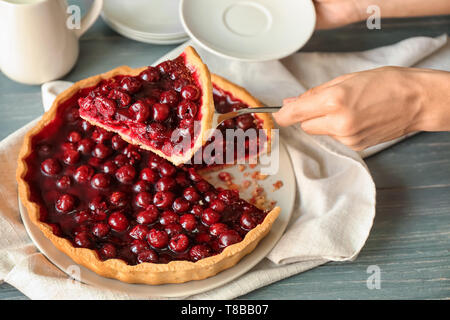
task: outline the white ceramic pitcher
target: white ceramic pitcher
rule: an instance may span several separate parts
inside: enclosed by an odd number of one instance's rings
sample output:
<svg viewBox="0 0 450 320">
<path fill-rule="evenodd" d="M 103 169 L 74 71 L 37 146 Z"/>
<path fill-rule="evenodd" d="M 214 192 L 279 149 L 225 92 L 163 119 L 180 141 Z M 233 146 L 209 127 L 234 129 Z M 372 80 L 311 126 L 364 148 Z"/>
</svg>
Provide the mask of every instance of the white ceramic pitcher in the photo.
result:
<svg viewBox="0 0 450 320">
<path fill-rule="evenodd" d="M 101 11 L 103 4 L 103 0 L 94 0 L 89 11 L 77 25 L 72 12 L 68 11 L 68 6 L 66 0 L 0 0 L 0 69 L 7 76 L 16 81 L 27 84 L 39 84 L 62 77 L 69 72 L 76 62 L 79 50 L 78 38 L 94 23 Z"/>
</svg>

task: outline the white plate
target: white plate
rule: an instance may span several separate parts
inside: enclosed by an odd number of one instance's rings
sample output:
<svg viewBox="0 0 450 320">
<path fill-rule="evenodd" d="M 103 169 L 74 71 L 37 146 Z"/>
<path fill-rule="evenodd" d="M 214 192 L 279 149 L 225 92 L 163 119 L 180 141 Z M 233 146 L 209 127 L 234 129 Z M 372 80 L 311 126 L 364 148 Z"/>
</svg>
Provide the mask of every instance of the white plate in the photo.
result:
<svg viewBox="0 0 450 320">
<path fill-rule="evenodd" d="M 297 51 L 308 41 L 314 30 L 316 17 L 313 2 L 309 0 L 225 0 L 218 1 L 203 0 L 181 0 L 180 7 L 180 17 L 187 33 L 197 42 L 206 49 L 222 57 L 246 61 L 263 61 L 283 58 Z"/>
<path fill-rule="evenodd" d="M 279 155 L 279 170 L 277 174 L 259 182 L 268 192 L 270 198 L 277 201 L 277 205 L 281 207 L 281 212 L 270 232 L 260 243 L 253 252 L 248 255 L 232 268 L 225 270 L 210 278 L 178 284 L 153 285 L 129 284 L 113 279 L 105 278 L 84 267 L 79 266 L 80 270 L 79 277 L 71 271 L 76 263 L 54 246 L 30 220 L 25 208 L 19 201 L 20 213 L 26 229 L 30 237 L 38 249 L 58 268 L 85 283 L 101 288 L 120 291 L 137 296 L 154 297 L 181 297 L 201 293 L 222 286 L 247 272 L 267 255 L 282 235 L 290 219 L 294 204 L 296 185 L 291 161 L 284 145 L 280 142 Z M 225 170 L 235 176 L 235 182 L 238 183 L 244 179 L 242 171 L 241 173 L 236 166 Z M 272 184 L 279 180 L 283 181 L 284 186 L 279 190 L 271 192 L 273 188 Z M 248 169 L 244 172 L 259 169 Z M 273 152 L 277 152 L 275 145 Z M 212 172 L 211 176 L 218 176 Z"/>
<path fill-rule="evenodd" d="M 128 29 L 109 20 L 110 19 L 103 14 L 102 13 L 102 17 L 107 24 L 114 30 L 123 36 L 130 39 L 145 43 L 163 45 L 178 44 L 189 40 L 189 37 L 185 34 L 180 37 L 170 38 L 172 37 L 166 38 L 161 38 L 144 35 L 131 31 Z"/>
<path fill-rule="evenodd" d="M 161 36 L 169 38 L 185 36 L 186 34 L 181 24 L 178 13 L 178 8 L 179 0 L 134 0 L 130 1 L 116 0 L 109 0 L 104 2 L 103 12 L 103 16 L 118 25 L 124 26 L 136 32 L 139 32 L 147 35 L 156 37 Z"/>
</svg>

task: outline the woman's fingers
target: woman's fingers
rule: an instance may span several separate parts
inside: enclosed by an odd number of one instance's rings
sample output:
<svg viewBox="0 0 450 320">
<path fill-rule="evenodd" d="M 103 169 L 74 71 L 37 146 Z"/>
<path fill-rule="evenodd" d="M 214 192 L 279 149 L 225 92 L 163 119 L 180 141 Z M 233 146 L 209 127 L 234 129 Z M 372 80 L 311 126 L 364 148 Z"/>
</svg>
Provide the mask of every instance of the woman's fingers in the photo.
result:
<svg viewBox="0 0 450 320">
<path fill-rule="evenodd" d="M 325 116 L 321 117 L 319 117 L 308 120 L 301 123 L 301 128 L 306 132 L 309 134 L 316 135 L 324 135 L 331 134 L 330 127 L 330 121 L 329 117 Z"/>
</svg>

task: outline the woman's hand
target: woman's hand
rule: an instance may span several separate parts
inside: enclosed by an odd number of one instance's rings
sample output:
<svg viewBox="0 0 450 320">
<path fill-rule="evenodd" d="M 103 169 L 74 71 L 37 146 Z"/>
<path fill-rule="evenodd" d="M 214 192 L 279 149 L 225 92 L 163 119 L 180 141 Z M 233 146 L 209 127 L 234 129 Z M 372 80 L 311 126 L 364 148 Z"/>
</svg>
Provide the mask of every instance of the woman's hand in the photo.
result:
<svg viewBox="0 0 450 320">
<path fill-rule="evenodd" d="M 446 72 L 423 69 L 392 67 L 385 67 L 377 69 L 344 75 L 324 84 L 314 88 L 297 97 L 284 100 L 282 109 L 273 116 L 280 126 L 286 126 L 299 122 L 303 130 L 310 134 L 329 135 L 346 145 L 356 150 L 361 150 L 373 145 L 396 138 L 413 131 L 433 131 L 450 130 L 450 73 Z"/>
</svg>

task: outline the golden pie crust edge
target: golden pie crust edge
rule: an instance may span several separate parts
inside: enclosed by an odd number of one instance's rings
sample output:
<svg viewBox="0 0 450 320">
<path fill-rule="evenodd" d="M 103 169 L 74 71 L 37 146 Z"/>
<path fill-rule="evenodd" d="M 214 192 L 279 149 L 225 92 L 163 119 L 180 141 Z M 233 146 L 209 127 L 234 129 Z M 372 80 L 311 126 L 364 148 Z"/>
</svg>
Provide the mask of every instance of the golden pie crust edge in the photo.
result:
<svg viewBox="0 0 450 320">
<path fill-rule="evenodd" d="M 117 132 L 98 122 L 94 119 L 83 115 L 82 118 L 94 125 L 102 128 L 108 131 L 113 131 L 120 135 L 122 139 L 131 144 L 137 145 L 143 149 L 149 150 L 166 159 L 177 166 L 186 162 L 192 158 L 193 154 L 205 144 L 208 139 L 207 131 L 211 128 L 212 118 L 215 110 L 214 106 L 213 95 L 211 80 L 211 76 L 208 68 L 202 61 L 195 49 L 188 45 L 183 52 L 185 55 L 185 62 L 189 70 L 196 72 L 199 84 L 202 90 L 202 104 L 200 110 L 202 113 L 199 136 L 196 140 L 193 146 L 182 155 L 174 155 L 168 156 L 160 150 L 152 148 L 144 144 L 140 141 L 129 136 L 121 132 Z M 112 70 L 109 72 L 86 79 L 92 79 L 90 86 L 94 86 L 102 80 L 111 78 L 118 75 L 127 75 L 136 76 L 147 67 L 132 69 L 126 66 L 122 66 Z M 79 86 L 79 88 L 90 87 L 88 86 Z"/>
<path fill-rule="evenodd" d="M 281 210 L 278 206 L 268 213 L 263 222 L 248 232 L 242 241 L 225 248 L 221 253 L 195 262 L 185 261 L 172 261 L 166 264 L 143 263 L 135 265 L 128 265 L 122 260 L 118 259 L 100 260 L 96 252 L 90 249 L 74 247 L 69 240 L 54 235 L 50 226 L 39 220 L 40 212 L 40 206 L 30 200 L 31 191 L 29 185 L 24 178 L 28 170 L 25 160 L 32 151 L 32 138 L 37 134 L 55 118 L 59 105 L 77 93 L 80 88 L 91 87 L 101 81 L 101 76 L 94 76 L 78 82 L 57 96 L 50 110 L 45 113 L 42 118 L 25 136 L 18 158 L 18 164 L 16 175 L 20 200 L 25 207 L 31 220 L 58 249 L 67 255 L 75 262 L 91 270 L 104 277 L 117 279 L 129 283 L 138 283 L 154 285 L 173 283 L 181 283 L 193 280 L 205 279 L 233 266 L 245 256 L 254 250 L 257 244 L 267 235 Z M 253 98 L 243 89 L 222 78 L 215 76 L 217 86 L 224 84 L 224 89 L 251 106 L 257 106 L 257 100 Z M 134 76 L 146 68 L 131 69 L 126 66 L 122 66 L 108 72 L 103 76 L 108 77 L 127 73 Z M 244 94 L 249 96 L 243 98 Z"/>
</svg>

